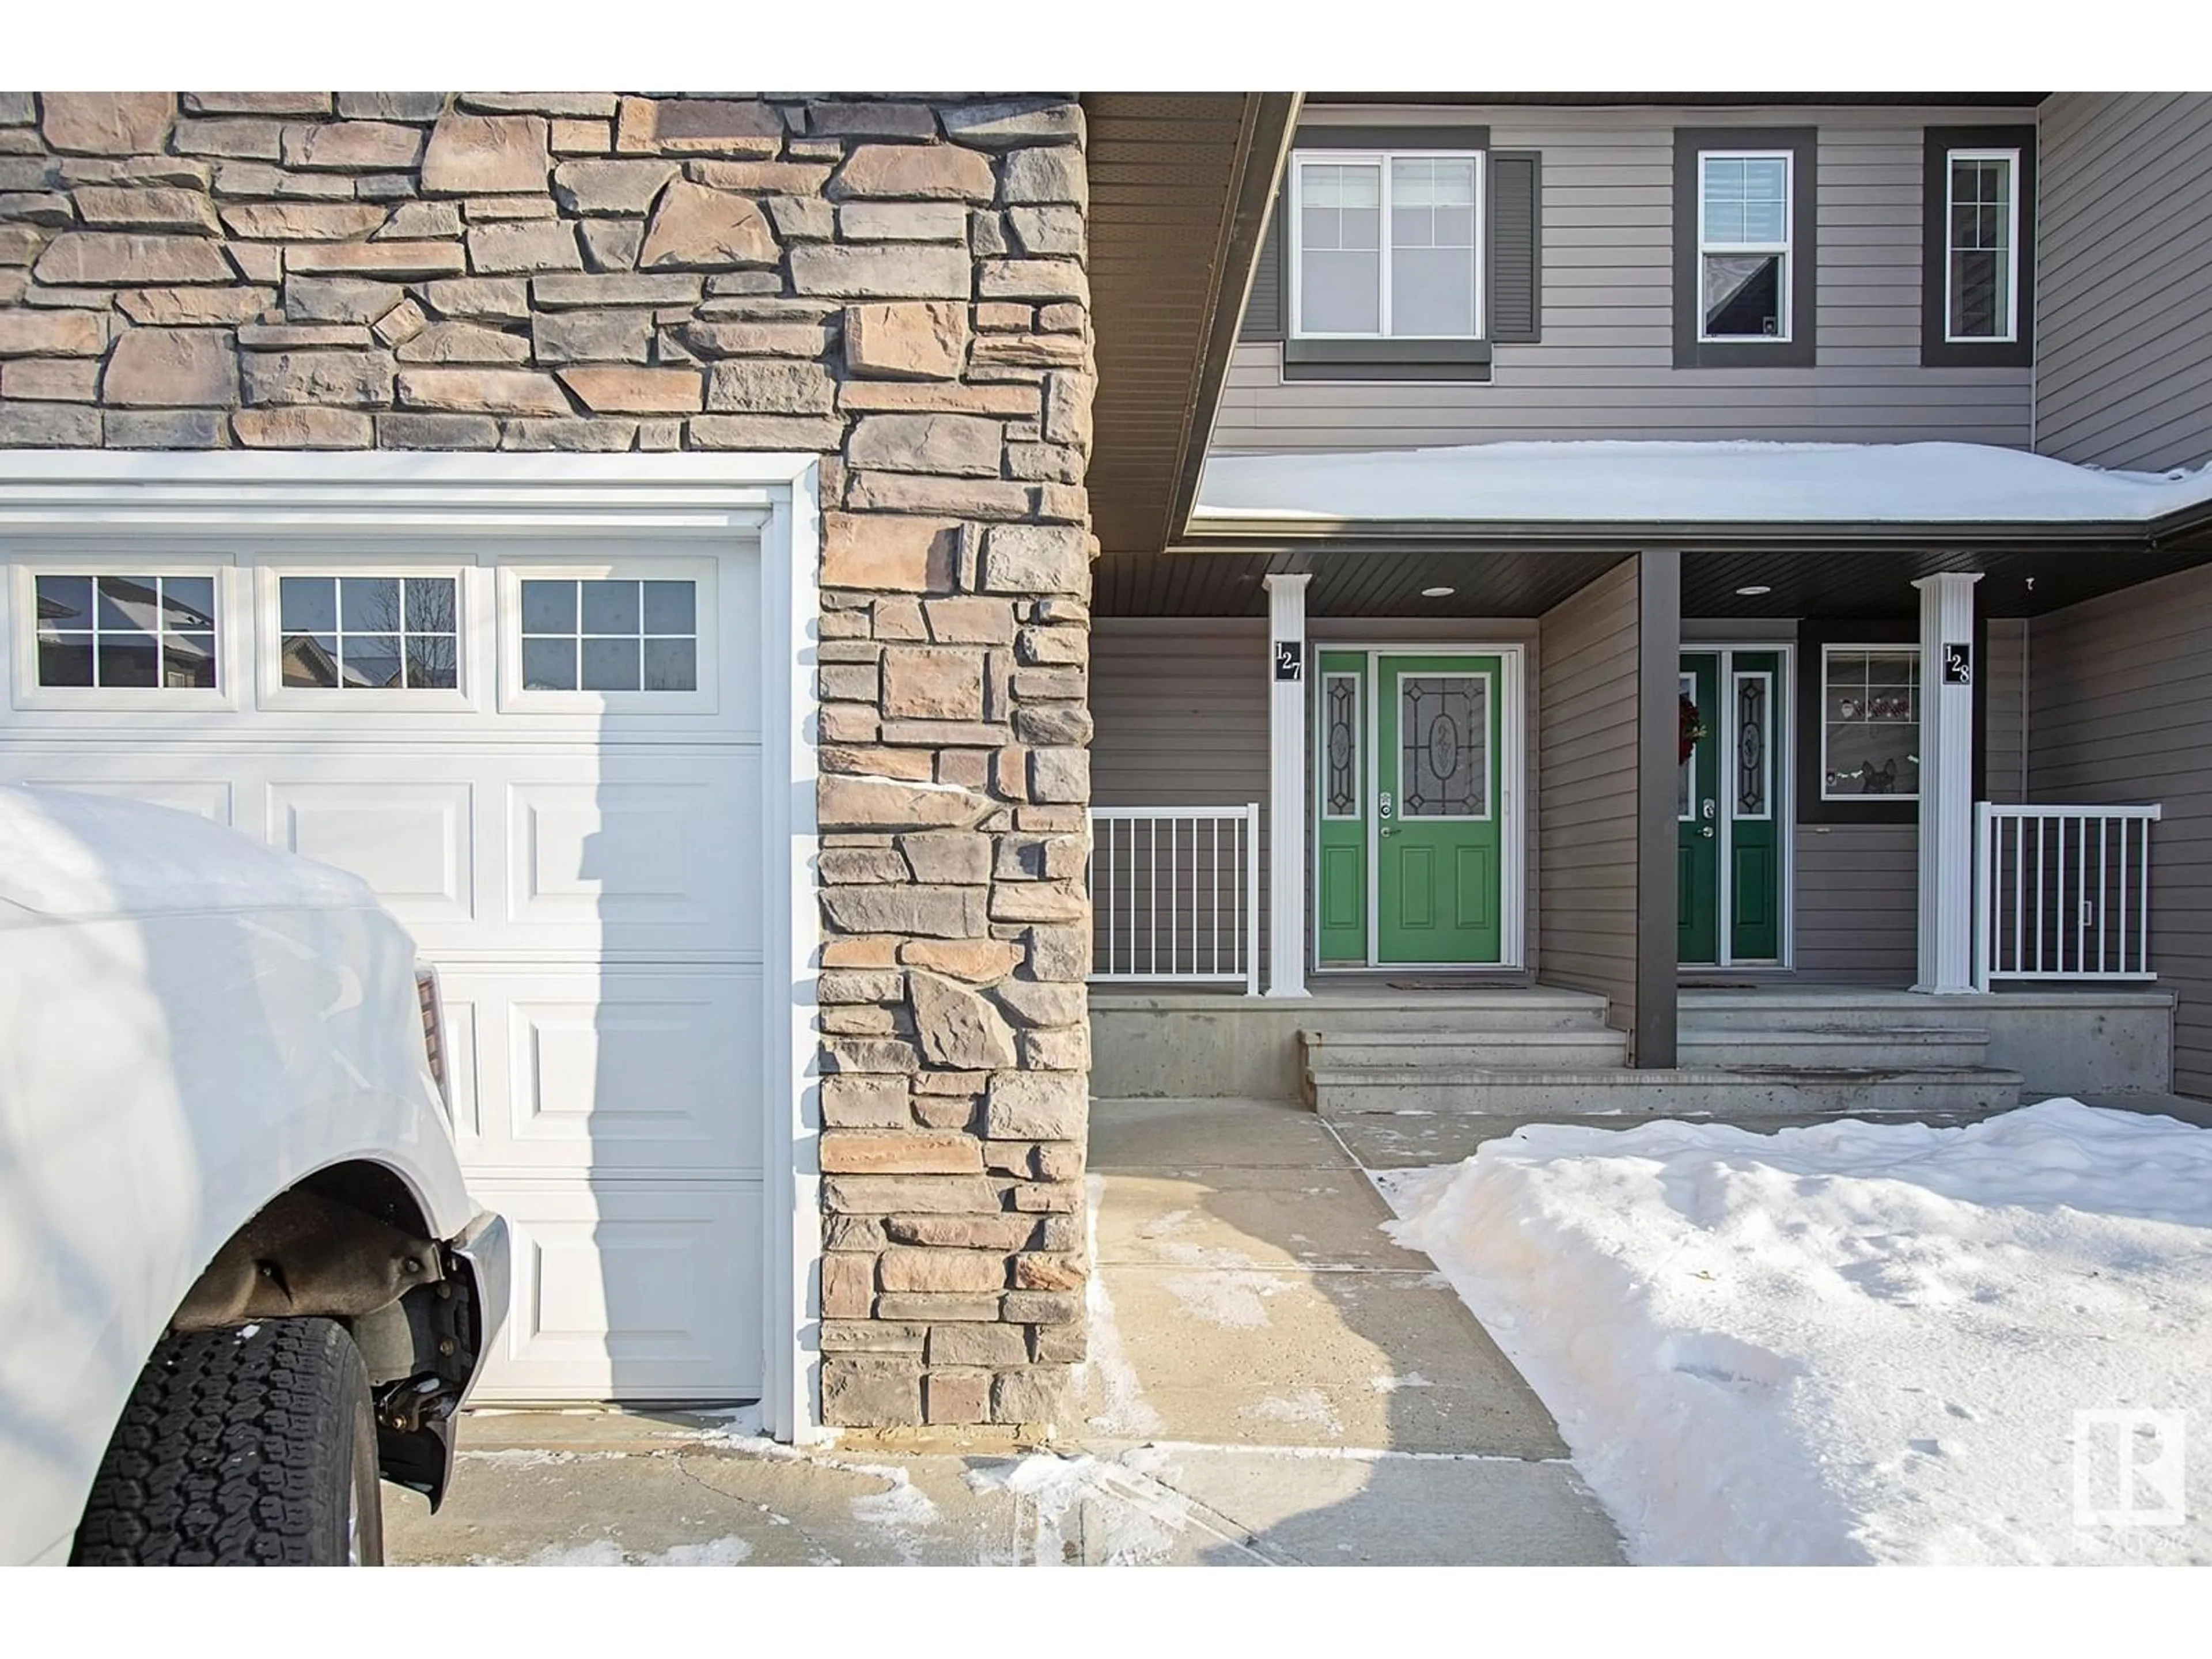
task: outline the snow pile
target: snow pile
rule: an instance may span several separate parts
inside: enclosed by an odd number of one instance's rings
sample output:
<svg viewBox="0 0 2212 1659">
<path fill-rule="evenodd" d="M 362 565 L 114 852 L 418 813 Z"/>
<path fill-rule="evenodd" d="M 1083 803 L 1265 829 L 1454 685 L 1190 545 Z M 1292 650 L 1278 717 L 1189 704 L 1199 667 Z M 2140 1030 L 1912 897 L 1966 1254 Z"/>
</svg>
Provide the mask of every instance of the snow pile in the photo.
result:
<svg viewBox="0 0 2212 1659">
<path fill-rule="evenodd" d="M 751 1546 L 741 1537 L 731 1535 L 702 1543 L 677 1545 L 662 1553 L 629 1553 L 611 1539 L 604 1538 L 577 1546 L 548 1546 L 519 1562 L 477 1557 L 474 1565 L 522 1565 L 532 1567 L 732 1566 L 743 1564 L 751 1555 Z"/>
<path fill-rule="evenodd" d="M 1888 445 L 1736 441 L 1595 441 L 1497 443 L 1413 450 L 1213 455 L 1206 463 L 1196 512 L 1200 520 L 1283 520 L 1640 522 L 2141 523 L 2212 498 L 2212 466 L 2162 474 L 2102 471 L 1994 446 L 1944 442 Z"/>
<path fill-rule="evenodd" d="M 1195 1512 L 1189 1501 L 1139 1468 L 1101 1461 L 1088 1455 L 1068 1456 L 1038 1452 L 1006 1463 L 983 1466 L 969 1473 L 966 1483 L 976 1492 L 1004 1491 L 1016 1498 L 1012 1534 L 1004 1553 L 986 1548 L 978 1565 L 1133 1565 L 1161 1563 L 1191 1540 L 1234 1546 L 1234 1541 Z"/>
<path fill-rule="evenodd" d="M 1557 1416 L 1576 1462 L 1644 1562 L 2212 1562 L 2212 1133 L 2171 1121 L 2055 1101 L 1959 1130 L 1844 1121 L 1766 1135 L 1722 1126 L 1660 1122 L 1625 1131 L 1537 1126 L 1485 1146 L 1465 1164 L 1382 1177 L 1401 1241 L 1433 1257 Z M 2184 1480 L 2172 1480 L 2172 1417 L 2140 1427 L 2131 1452 L 2112 1422 L 2076 1424 L 2077 1411 L 2173 1413 L 2198 1438 Z M 2153 1525 L 2179 1485 L 2185 1520 Z"/>
</svg>

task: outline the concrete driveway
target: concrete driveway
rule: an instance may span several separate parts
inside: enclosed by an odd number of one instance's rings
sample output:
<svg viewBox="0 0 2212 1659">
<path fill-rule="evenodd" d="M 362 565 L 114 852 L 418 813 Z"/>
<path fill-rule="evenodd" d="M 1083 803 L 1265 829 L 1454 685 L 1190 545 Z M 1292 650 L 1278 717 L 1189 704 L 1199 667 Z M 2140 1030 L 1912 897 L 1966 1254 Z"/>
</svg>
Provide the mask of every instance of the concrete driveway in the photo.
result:
<svg viewBox="0 0 2212 1659">
<path fill-rule="evenodd" d="M 1214 1101 L 1097 1103 L 1092 1120 L 1093 1337 L 1079 1413 L 1052 1449 L 1020 1447 L 990 1432 L 849 1435 L 832 1452 L 797 1452 L 753 1437 L 746 1419 L 627 1413 L 471 1414 L 453 1497 L 435 1518 L 413 1495 L 387 1491 L 388 1549 L 395 1561 L 596 1564 L 1602 1564 L 1621 1559 L 1617 1532 L 1574 1474 L 1549 1414 L 1425 1256 L 1394 1246 L 1378 1228 L 1389 1213 L 1352 1158 L 1315 1115 L 1287 1104 Z"/>
</svg>

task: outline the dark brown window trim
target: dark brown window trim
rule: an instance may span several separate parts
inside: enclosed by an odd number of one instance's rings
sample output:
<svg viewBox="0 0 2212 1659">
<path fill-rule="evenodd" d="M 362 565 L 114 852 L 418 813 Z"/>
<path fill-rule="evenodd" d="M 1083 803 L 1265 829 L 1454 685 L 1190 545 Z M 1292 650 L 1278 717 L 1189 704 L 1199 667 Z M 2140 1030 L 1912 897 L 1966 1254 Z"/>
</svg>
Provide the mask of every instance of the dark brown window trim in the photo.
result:
<svg viewBox="0 0 2212 1659">
<path fill-rule="evenodd" d="M 1278 227 L 1275 268 L 1269 275 L 1278 285 L 1278 327 L 1263 334 L 1248 330 L 1245 338 L 1279 338 L 1283 343 L 1283 379 L 1291 381 L 1394 381 L 1427 380 L 1481 384 L 1492 379 L 1491 340 L 1303 339 L 1296 336 L 1289 316 L 1289 261 L 1297 257 L 1290 238 L 1289 169 L 1273 211 Z M 1490 152 L 1490 130 L 1486 125 L 1346 126 L 1309 124 L 1297 128 L 1291 149 L 1298 153 L 1335 149 L 1400 153 L 1423 150 Z M 1480 247 L 1486 330 L 1490 325 L 1490 183 L 1486 172 Z"/>
<path fill-rule="evenodd" d="M 1918 822 L 1918 799 L 1899 800 L 1875 797 L 1829 799 L 1822 798 L 1822 730 L 1825 704 L 1824 647 L 1919 645 L 1917 620 L 1866 620 L 1801 619 L 1797 624 L 1796 713 L 1796 823 L 1811 825 L 1910 824 Z M 1976 674 L 1972 720 L 1972 792 L 1976 800 L 1985 798 L 1988 702 L 1986 677 Z M 1984 665 L 1989 661 L 1988 619 L 1977 610 L 1973 633 L 1975 661 Z"/>
<path fill-rule="evenodd" d="M 1929 127 L 1923 136 L 1923 293 L 1921 363 L 1929 368 L 2029 368 L 2033 362 L 2037 130 L 2033 125 L 1979 127 Z M 2017 338 L 2001 342 L 1947 341 L 1948 304 L 1944 252 L 1948 243 L 1948 152 L 1961 149 L 2009 149 L 2018 150 L 2018 204 Z"/>
<path fill-rule="evenodd" d="M 1675 129 L 1674 182 L 1674 365 L 1678 368 L 1809 368 L 1817 362 L 1817 210 L 1819 134 L 1816 128 L 1711 127 Z M 1792 154 L 1790 265 L 1792 338 L 1787 341 L 1702 342 L 1698 339 L 1699 293 L 1698 259 L 1700 151 L 1736 149 L 1786 150 Z"/>
</svg>

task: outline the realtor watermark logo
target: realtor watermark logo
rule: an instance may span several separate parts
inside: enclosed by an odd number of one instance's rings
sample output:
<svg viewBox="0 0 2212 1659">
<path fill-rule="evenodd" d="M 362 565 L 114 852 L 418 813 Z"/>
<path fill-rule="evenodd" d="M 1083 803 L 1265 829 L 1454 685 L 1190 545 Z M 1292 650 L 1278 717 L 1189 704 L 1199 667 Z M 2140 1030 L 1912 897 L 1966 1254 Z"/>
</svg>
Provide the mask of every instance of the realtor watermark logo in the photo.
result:
<svg viewBox="0 0 2212 1659">
<path fill-rule="evenodd" d="M 2178 1527 L 2185 1524 L 2185 1425 L 2184 1412 L 2126 1407 L 2079 1409 L 2074 1413 L 2074 1519 L 2076 1528 L 2130 1527 Z"/>
</svg>

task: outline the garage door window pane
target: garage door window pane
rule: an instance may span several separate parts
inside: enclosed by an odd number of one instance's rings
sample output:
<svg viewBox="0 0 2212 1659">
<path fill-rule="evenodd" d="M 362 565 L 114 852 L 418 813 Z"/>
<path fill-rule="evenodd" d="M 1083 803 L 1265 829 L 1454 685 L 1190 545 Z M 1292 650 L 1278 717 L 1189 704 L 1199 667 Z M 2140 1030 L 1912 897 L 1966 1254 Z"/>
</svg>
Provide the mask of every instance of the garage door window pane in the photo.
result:
<svg viewBox="0 0 2212 1659">
<path fill-rule="evenodd" d="M 529 690 L 574 690 L 577 689 L 577 642 L 572 638 L 525 638 L 522 645 L 523 687 Z"/>
<path fill-rule="evenodd" d="M 334 576 L 281 578 L 278 609 L 283 629 L 282 682 L 286 687 L 354 690 L 451 690 L 458 688 L 459 585 L 453 577 Z"/>
<path fill-rule="evenodd" d="M 40 574 L 34 578 L 39 685 L 61 688 L 215 689 L 217 682 L 214 578 L 207 576 Z"/>
<path fill-rule="evenodd" d="M 696 584 L 690 580 L 614 579 L 526 579 L 520 583 L 524 690 L 532 690 L 689 692 L 697 690 Z"/>
</svg>

